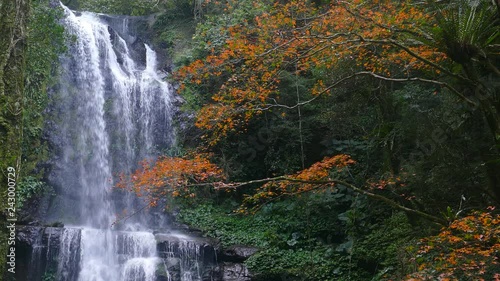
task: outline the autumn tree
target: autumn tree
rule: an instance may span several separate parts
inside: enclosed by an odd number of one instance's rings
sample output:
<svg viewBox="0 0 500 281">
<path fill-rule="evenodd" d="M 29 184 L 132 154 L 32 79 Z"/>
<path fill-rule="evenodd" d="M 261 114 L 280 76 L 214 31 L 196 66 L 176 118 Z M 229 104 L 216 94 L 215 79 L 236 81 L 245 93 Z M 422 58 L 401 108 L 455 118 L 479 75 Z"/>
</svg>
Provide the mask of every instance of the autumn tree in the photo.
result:
<svg viewBox="0 0 500 281">
<path fill-rule="evenodd" d="M 319 5 L 300 1 L 290 1 L 267 6 L 261 2 L 253 4 L 255 18 L 243 18 L 219 29 L 225 41 L 206 42 L 205 48 L 209 50 L 208 55 L 180 69 L 176 75 L 183 80 L 182 90 L 189 91 L 189 87 L 205 86 L 213 90 L 212 101 L 201 108 L 195 124 L 204 131 L 209 150 L 217 145 L 231 134 L 243 132 L 251 121 L 269 112 L 281 112 L 286 116 L 287 110 L 298 112 L 298 136 L 302 138 L 301 109 L 334 94 L 347 83 L 355 86 L 366 78 L 390 85 L 409 82 L 431 85 L 436 93 L 449 94 L 468 106 L 486 101 L 479 96 L 492 89 L 484 86 L 484 73 L 497 72 L 493 62 L 496 57 L 491 48 L 498 32 L 493 9 L 489 4 L 462 2 L 445 6 L 416 4 L 410 1 L 399 3 L 389 1 L 377 2 L 353 1 Z M 246 198 L 244 202 L 258 205 L 260 200 L 312 191 L 321 186 L 332 186 L 340 183 L 368 196 L 385 202 L 395 207 L 443 224 L 443 220 L 409 208 L 403 203 L 389 199 L 350 183 L 329 176 L 328 170 L 338 166 L 328 162 L 336 156 L 305 166 L 303 144 L 301 139 L 302 168 L 298 175 L 281 175 L 243 182 L 213 181 L 203 182 L 209 174 L 218 177 L 223 173 L 196 169 L 219 169 L 205 159 L 164 158 L 153 165 L 145 165 L 132 176 L 131 183 L 139 194 L 178 196 L 182 194 L 194 195 L 190 187 L 211 185 L 217 188 L 254 184 L 262 184 L 261 188 Z M 367 189 L 377 186 L 379 190 L 389 189 L 396 194 L 401 192 L 393 189 L 394 181 L 383 177 L 372 180 L 368 179 Z M 309 88 L 300 88 L 296 83 L 300 79 L 313 80 Z M 234 11 L 233 2 L 229 1 L 224 11 Z M 288 89 L 294 79 L 297 86 L 295 92 Z M 310 175 L 316 179 L 301 179 L 299 175 Z M 406 201 L 412 198 L 411 194 L 400 194 Z M 180 172 L 182 185 L 176 179 L 166 180 L 170 177 L 177 178 Z M 496 163 L 487 161 L 487 171 Z M 396 165 L 390 171 L 396 175 L 399 171 Z M 290 91 L 296 96 L 290 100 Z M 496 188 L 490 188 L 494 197 Z M 486 24 L 485 18 L 494 19 Z M 489 111 L 481 108 L 483 115 Z M 476 139 L 485 138 L 482 133 Z M 478 37 L 478 31 L 485 33 Z M 474 18 L 483 19 L 470 22 Z M 477 60 L 480 52 L 482 59 Z"/>
<path fill-rule="evenodd" d="M 262 185 L 251 195 L 246 195 L 238 212 L 243 213 L 254 212 L 264 205 L 274 200 L 292 196 L 298 196 L 303 193 L 316 192 L 321 192 L 339 185 L 350 189 L 389 206 L 426 219 L 442 225 L 446 224 L 446 220 L 402 205 L 397 202 L 364 188 L 358 187 L 343 179 L 342 172 L 350 165 L 356 163 L 349 156 L 340 154 L 336 156 L 326 158 L 295 174 L 285 175 L 269 178 L 252 180 L 244 182 L 230 182 L 225 179 L 223 170 L 213 164 L 206 158 L 198 156 L 191 159 L 172 157 L 164 157 L 153 163 L 143 162 L 140 168 L 130 175 L 122 175 L 117 187 L 133 191 L 138 197 L 147 196 L 148 206 L 156 206 L 159 200 L 168 197 L 195 197 L 202 187 L 210 187 L 216 190 L 229 191 L 245 186 L 257 184 Z M 383 189 L 389 184 L 394 184 L 394 182 L 381 181 L 375 184 L 379 189 Z"/>
<path fill-rule="evenodd" d="M 316 4 L 305 1 L 275 2 L 269 12 L 263 12 L 244 24 L 227 26 L 228 36 L 224 45 L 213 46 L 206 58 L 200 59 L 179 70 L 178 77 L 184 80 L 184 87 L 209 85 L 216 92 L 211 96 L 212 102 L 200 108 L 196 125 L 204 130 L 209 144 L 214 145 L 229 133 L 241 131 L 251 119 L 273 110 L 299 110 L 308 104 L 320 101 L 322 97 L 335 94 L 339 87 L 359 82 L 366 78 L 372 78 L 389 85 L 414 82 L 432 86 L 438 94 L 455 96 L 454 102 L 469 108 L 470 112 L 480 112 L 484 121 L 484 126 L 490 133 L 472 134 L 475 142 L 481 147 L 482 156 L 489 178 L 491 195 L 498 199 L 500 195 L 500 188 L 497 143 L 500 128 L 497 109 L 499 72 L 497 67 L 498 53 L 494 50 L 498 43 L 499 25 L 495 7 L 487 1 L 460 1 L 447 4 L 431 2 L 427 3 L 380 1 L 333 1 L 328 4 Z M 310 78 L 315 80 L 308 90 L 297 91 L 295 101 L 286 98 L 282 89 L 288 74 L 300 78 Z M 214 76 L 219 81 L 213 84 Z M 207 42 L 209 49 L 212 42 Z"/>
<path fill-rule="evenodd" d="M 132 175 L 121 175 L 117 187 L 124 189 L 130 189 L 139 197 L 146 196 L 148 205 L 156 206 L 159 199 L 165 197 L 195 197 L 197 190 L 192 186 L 204 185 L 207 181 L 214 184 L 221 183 L 224 179 L 223 171 L 204 157 L 197 155 L 192 159 L 188 159 L 173 157 L 163 157 L 154 162 L 146 161 L 141 162 L 140 166 Z"/>
<path fill-rule="evenodd" d="M 419 242 L 419 246 L 416 250 L 417 254 L 413 261 L 417 266 L 417 272 L 406 278 L 408 280 L 436 280 L 437 277 L 441 280 L 500 280 L 499 262 L 500 244 L 499 236 L 500 234 L 500 218 L 498 214 L 493 214 L 490 212 L 475 212 L 475 213 L 455 221 L 449 226 L 445 228 L 437 235 L 423 239 Z"/>
</svg>

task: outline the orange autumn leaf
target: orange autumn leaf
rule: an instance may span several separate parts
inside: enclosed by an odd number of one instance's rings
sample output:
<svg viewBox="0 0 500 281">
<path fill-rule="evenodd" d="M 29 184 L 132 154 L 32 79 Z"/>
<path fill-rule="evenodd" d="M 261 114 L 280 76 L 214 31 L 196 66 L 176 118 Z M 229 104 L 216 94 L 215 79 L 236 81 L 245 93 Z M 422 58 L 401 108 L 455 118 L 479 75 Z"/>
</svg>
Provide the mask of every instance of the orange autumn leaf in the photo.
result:
<svg viewBox="0 0 500 281">
<path fill-rule="evenodd" d="M 316 6 L 307 1 L 293 1 L 277 2 L 266 12 L 256 15 L 253 21 L 229 26 L 221 32 L 228 35 L 224 45 L 212 49 L 204 59 L 197 60 L 182 68 L 176 73 L 176 77 L 185 84 L 207 84 L 215 75 L 220 81 L 212 97 L 213 103 L 204 106 L 197 118 L 196 126 L 206 131 L 209 144 L 215 145 L 221 137 L 236 131 L 260 112 L 280 102 L 281 73 L 294 71 L 294 75 L 305 76 L 309 72 L 319 68 L 323 73 L 333 73 L 335 69 L 345 64 L 355 65 L 356 71 L 363 71 L 389 77 L 411 77 L 414 73 L 427 72 L 435 75 L 440 71 L 429 65 L 426 61 L 438 63 L 446 59 L 446 54 L 421 42 L 428 38 L 422 27 L 432 28 L 435 23 L 433 15 L 425 11 L 425 5 L 417 5 L 412 1 L 365 1 L 361 0 L 341 1 L 332 1 L 329 5 Z M 308 90 L 310 95 L 331 94 L 332 77 L 327 76 L 319 80 Z M 226 9 L 232 11 L 232 2 L 228 1 Z"/>
<path fill-rule="evenodd" d="M 248 206 L 258 206 L 267 200 L 279 197 L 284 195 L 295 196 L 302 193 L 326 190 L 327 187 L 332 187 L 336 184 L 332 183 L 333 176 L 332 172 L 337 172 L 342 170 L 347 167 L 356 163 L 350 156 L 343 154 L 342 154 L 331 157 L 326 157 L 321 161 L 315 163 L 309 167 L 294 174 L 283 177 L 287 180 L 270 181 L 258 188 L 256 193 L 246 197 L 242 206 L 239 210 L 240 212 L 244 212 L 248 211 Z"/>
<path fill-rule="evenodd" d="M 447 280 L 494 280 L 499 275 L 500 263 L 499 259 L 500 255 L 500 215 L 496 215 L 486 212 L 476 212 L 466 217 L 456 220 L 448 227 L 444 228 L 438 235 L 420 240 L 421 245 L 416 254 L 418 258 L 419 267 L 419 271 L 407 277 L 407 280 Z"/>
<path fill-rule="evenodd" d="M 157 199 L 170 196 L 175 197 L 183 196 L 186 197 L 193 197 L 194 195 L 189 187 L 192 185 L 209 181 L 217 181 L 225 179 L 221 169 L 202 156 L 198 155 L 191 159 L 180 158 L 176 157 L 161 157 L 154 163 L 147 161 L 141 162 L 141 167 L 129 176 L 120 176 L 120 180 L 116 186 L 120 188 L 129 188 L 139 196 L 147 194 L 150 203 L 157 204 Z"/>
</svg>

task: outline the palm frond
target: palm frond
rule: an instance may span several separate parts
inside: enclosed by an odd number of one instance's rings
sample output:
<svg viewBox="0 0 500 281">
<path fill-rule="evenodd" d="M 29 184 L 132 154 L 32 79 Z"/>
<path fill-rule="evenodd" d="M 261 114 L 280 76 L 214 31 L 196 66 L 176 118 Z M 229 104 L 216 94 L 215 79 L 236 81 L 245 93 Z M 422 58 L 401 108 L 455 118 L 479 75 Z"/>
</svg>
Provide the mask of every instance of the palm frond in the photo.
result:
<svg viewBox="0 0 500 281">
<path fill-rule="evenodd" d="M 500 34 L 500 27 L 496 13 L 496 8 L 487 1 L 475 0 L 460 0 L 452 3 L 441 9 L 437 12 L 438 27 L 436 37 L 436 41 L 441 48 L 448 54 L 450 58 L 459 63 L 464 64 L 477 57 L 485 57 L 487 54 L 487 47 L 495 42 Z"/>
</svg>

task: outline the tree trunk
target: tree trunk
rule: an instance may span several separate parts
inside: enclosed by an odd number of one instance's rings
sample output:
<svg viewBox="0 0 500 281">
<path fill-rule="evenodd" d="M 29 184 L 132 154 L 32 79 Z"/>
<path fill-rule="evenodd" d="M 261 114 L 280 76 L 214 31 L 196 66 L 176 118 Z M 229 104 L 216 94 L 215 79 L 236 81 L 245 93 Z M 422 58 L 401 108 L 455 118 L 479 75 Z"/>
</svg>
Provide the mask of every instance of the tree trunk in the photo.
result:
<svg viewBox="0 0 500 281">
<path fill-rule="evenodd" d="M 496 102 L 498 96 L 496 87 L 493 85 L 485 90 L 478 87 L 475 92 L 475 97 L 479 104 L 479 109 L 481 111 L 490 134 L 485 138 L 478 140 L 484 143 L 480 144 L 482 153 L 482 157 L 488 178 L 490 194 L 495 198 L 496 202 L 500 203 L 500 118 L 498 110 L 498 102 Z"/>
</svg>

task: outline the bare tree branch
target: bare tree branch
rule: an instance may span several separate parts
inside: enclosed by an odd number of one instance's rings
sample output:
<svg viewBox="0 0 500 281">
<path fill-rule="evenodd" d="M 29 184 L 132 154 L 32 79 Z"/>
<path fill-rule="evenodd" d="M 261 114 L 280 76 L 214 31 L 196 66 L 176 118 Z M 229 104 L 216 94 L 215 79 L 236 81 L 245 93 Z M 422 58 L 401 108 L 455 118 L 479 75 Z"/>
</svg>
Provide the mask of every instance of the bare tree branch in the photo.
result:
<svg viewBox="0 0 500 281">
<path fill-rule="evenodd" d="M 414 81 L 433 84 L 441 86 L 448 89 L 453 93 L 472 106 L 476 107 L 478 105 L 476 103 L 465 96 L 457 90 L 447 83 L 435 80 L 421 78 L 419 77 L 397 78 L 393 78 L 384 76 L 367 71 L 361 71 L 345 77 L 340 79 L 317 94 L 312 98 L 308 100 L 291 105 L 279 104 L 275 98 L 269 98 L 274 102 L 270 104 L 264 104 L 263 107 L 258 107 L 251 110 L 258 111 L 264 111 L 273 108 L 277 107 L 289 109 L 294 109 L 300 106 L 305 105 L 314 101 L 318 98 L 323 94 L 334 88 L 340 84 L 357 76 L 363 76 L 361 75 L 371 76 L 378 79 L 388 81 L 401 83 L 405 82 Z"/>
<path fill-rule="evenodd" d="M 213 183 L 204 183 L 188 185 L 188 187 L 203 186 L 212 186 L 217 189 L 225 189 L 229 188 L 234 189 L 240 187 L 258 183 L 264 183 L 276 181 L 283 181 L 319 185 L 330 185 L 337 184 L 342 185 L 358 193 L 365 195 L 370 198 L 380 201 L 392 207 L 403 211 L 407 213 L 413 214 L 444 226 L 449 222 L 444 219 L 428 214 L 424 212 L 409 208 L 398 203 L 388 198 L 368 191 L 355 186 L 345 181 L 336 179 L 317 181 L 304 180 L 283 176 L 279 176 L 263 179 L 253 180 L 244 182 L 228 183 L 215 182 Z M 316 190 L 316 188 L 300 192 L 302 193 Z"/>
</svg>

